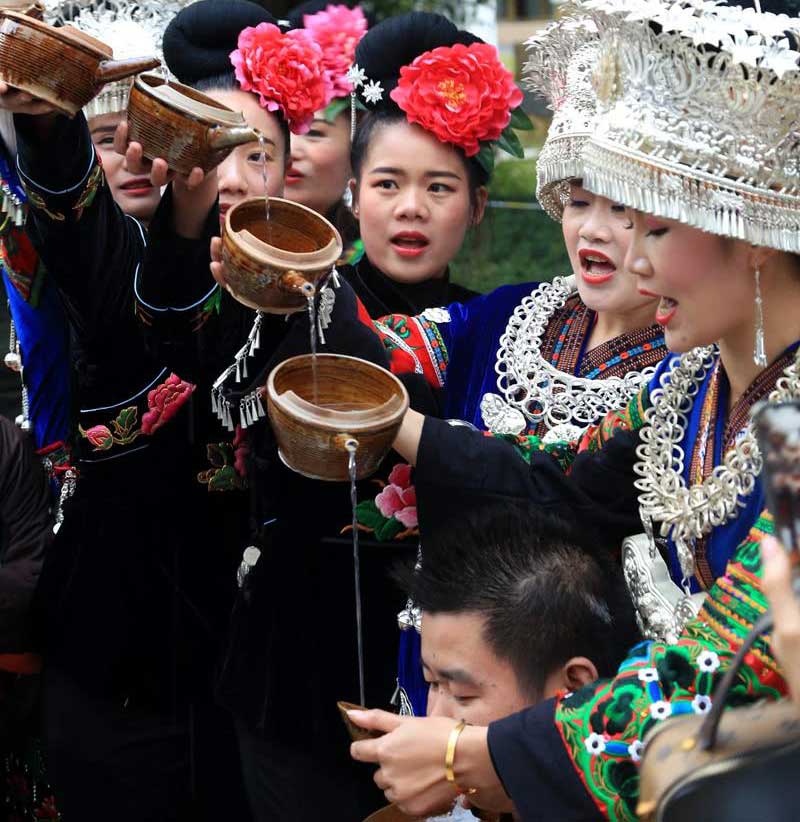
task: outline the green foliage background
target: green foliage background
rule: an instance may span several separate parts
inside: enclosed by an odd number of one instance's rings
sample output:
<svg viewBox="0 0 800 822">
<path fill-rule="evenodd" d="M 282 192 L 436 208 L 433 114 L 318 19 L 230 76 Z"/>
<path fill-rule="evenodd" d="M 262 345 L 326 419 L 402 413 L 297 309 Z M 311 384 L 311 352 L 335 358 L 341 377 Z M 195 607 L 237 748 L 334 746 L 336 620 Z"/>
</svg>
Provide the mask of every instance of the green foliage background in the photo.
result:
<svg viewBox="0 0 800 822">
<path fill-rule="evenodd" d="M 480 292 L 487 292 L 503 284 L 549 280 L 558 275 L 570 271 L 568 258 L 564 247 L 560 224 L 554 222 L 543 211 L 509 207 L 488 207 L 482 224 L 467 239 L 459 255 L 451 267 L 452 279 Z M 490 189 L 490 201 L 522 204 L 535 202 L 535 161 L 531 159 L 503 161 L 496 166 Z"/>
</svg>

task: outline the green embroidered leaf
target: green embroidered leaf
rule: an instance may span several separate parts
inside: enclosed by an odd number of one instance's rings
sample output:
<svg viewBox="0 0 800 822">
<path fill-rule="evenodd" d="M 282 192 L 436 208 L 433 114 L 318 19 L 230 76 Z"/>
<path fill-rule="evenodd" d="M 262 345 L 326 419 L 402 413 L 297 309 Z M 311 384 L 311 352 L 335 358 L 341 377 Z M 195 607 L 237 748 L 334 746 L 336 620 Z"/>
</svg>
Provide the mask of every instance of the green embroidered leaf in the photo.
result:
<svg viewBox="0 0 800 822">
<path fill-rule="evenodd" d="M 232 465 L 226 465 L 218 470 L 209 478 L 208 487 L 209 491 L 227 491 L 237 489 L 241 487 L 241 480 L 239 476 Z"/>
<path fill-rule="evenodd" d="M 375 529 L 375 535 L 378 540 L 386 542 L 390 541 L 405 528 L 398 520 L 392 518 L 390 519 L 385 519 L 382 525 Z"/>
<path fill-rule="evenodd" d="M 207 446 L 207 457 L 210 463 L 216 468 L 220 468 L 232 462 L 232 452 L 229 445 L 225 443 L 209 443 Z"/>
<path fill-rule="evenodd" d="M 358 523 L 376 531 L 380 527 L 388 520 L 381 514 L 373 500 L 367 500 L 357 504 L 356 509 L 356 515 Z"/>
<path fill-rule="evenodd" d="M 498 147 L 509 154 L 520 159 L 524 158 L 524 150 L 518 136 L 509 125 L 502 133 L 497 143 Z"/>
<path fill-rule="evenodd" d="M 205 314 L 214 311 L 219 315 L 221 302 L 221 289 L 217 287 L 203 305 L 202 310 Z"/>
<path fill-rule="evenodd" d="M 525 131 L 530 130 L 534 130 L 534 124 L 521 106 L 513 110 L 511 113 L 510 127 L 516 130 L 521 130 Z"/>
<path fill-rule="evenodd" d="M 120 436 L 125 437 L 129 435 L 138 422 L 138 410 L 136 406 L 132 406 L 122 409 L 114 422 L 115 429 Z"/>
</svg>

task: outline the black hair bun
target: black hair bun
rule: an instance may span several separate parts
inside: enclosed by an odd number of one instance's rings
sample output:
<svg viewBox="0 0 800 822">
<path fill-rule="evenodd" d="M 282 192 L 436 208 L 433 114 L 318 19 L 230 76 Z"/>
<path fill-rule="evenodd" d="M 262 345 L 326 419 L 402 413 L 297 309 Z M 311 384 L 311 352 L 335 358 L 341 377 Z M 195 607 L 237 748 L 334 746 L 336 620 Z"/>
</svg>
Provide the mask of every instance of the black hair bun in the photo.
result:
<svg viewBox="0 0 800 822">
<path fill-rule="evenodd" d="M 199 0 L 180 11 L 168 25 L 163 38 L 164 59 L 169 69 L 181 82 L 192 85 L 204 79 L 215 77 L 233 72 L 229 54 L 236 49 L 239 33 L 244 29 L 264 22 L 277 24 L 277 20 L 262 6 L 249 0 Z"/>
<path fill-rule="evenodd" d="M 382 101 L 376 106 L 394 105 L 389 98 L 390 92 L 397 86 L 401 68 L 411 63 L 420 55 L 438 47 L 447 47 L 460 43 L 466 45 L 483 41 L 478 37 L 466 31 L 458 29 L 452 22 L 442 15 L 426 12 L 412 12 L 385 19 L 367 32 L 356 48 L 355 62 L 364 73 L 368 81 L 380 82 L 384 92 Z"/>
</svg>

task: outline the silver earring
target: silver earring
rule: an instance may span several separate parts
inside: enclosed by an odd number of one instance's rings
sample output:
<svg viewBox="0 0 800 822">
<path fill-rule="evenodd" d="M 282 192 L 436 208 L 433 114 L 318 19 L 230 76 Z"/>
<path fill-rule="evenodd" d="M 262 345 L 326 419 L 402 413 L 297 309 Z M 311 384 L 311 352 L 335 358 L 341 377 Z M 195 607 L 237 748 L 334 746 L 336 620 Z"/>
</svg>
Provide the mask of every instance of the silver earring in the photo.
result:
<svg viewBox="0 0 800 822">
<path fill-rule="evenodd" d="M 342 201 L 345 207 L 352 210 L 353 200 L 352 192 L 349 185 L 345 189 L 342 196 Z"/>
<path fill-rule="evenodd" d="M 764 327 L 763 307 L 763 303 L 760 286 L 760 270 L 756 266 L 755 273 L 755 340 L 753 356 L 754 363 L 761 368 L 766 367 L 768 363 L 766 358 Z"/>
</svg>

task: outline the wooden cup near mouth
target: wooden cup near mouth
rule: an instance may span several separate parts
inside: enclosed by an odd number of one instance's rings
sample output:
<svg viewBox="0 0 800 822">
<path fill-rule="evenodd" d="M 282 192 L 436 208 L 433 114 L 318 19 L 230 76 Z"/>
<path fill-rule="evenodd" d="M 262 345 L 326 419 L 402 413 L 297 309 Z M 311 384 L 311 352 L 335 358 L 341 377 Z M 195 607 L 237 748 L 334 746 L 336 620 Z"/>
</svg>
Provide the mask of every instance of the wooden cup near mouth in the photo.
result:
<svg viewBox="0 0 800 822">
<path fill-rule="evenodd" d="M 128 107 L 129 140 L 141 143 L 144 156 L 149 159 L 164 158 L 171 169 L 182 175 L 188 175 L 194 167 L 199 167 L 206 173 L 220 164 L 236 146 L 257 141 L 260 134 L 248 126 L 241 112 L 237 112 L 196 90 L 174 81 L 167 82 L 162 75 L 149 73 L 138 76 L 131 90 Z"/>
<path fill-rule="evenodd" d="M 310 478 L 332 481 L 349 480 L 347 440 L 357 440 L 356 461 L 357 480 L 374 473 L 391 448 L 409 404 L 407 391 L 400 381 L 387 370 L 358 358 L 332 354 L 319 354 L 317 358 L 317 403 L 313 401 L 313 368 L 310 354 L 293 357 L 276 366 L 268 377 L 266 390 L 269 416 L 283 461 L 294 471 Z"/>
<path fill-rule="evenodd" d="M 281 198 L 271 197 L 269 201 L 270 219 L 268 225 L 265 216 L 265 199 L 260 197 L 249 199 L 237 204 L 227 212 L 222 233 L 226 283 L 233 297 L 249 307 L 273 313 L 290 313 L 307 308 L 307 295 L 300 291 L 303 281 L 317 288 L 330 273 L 341 255 L 343 246 L 340 234 L 328 220 L 305 206 Z"/>
</svg>

